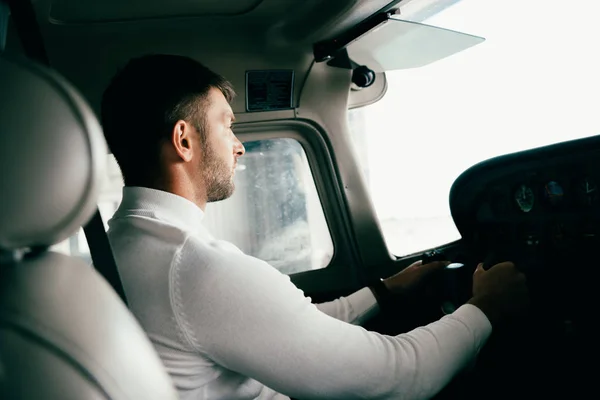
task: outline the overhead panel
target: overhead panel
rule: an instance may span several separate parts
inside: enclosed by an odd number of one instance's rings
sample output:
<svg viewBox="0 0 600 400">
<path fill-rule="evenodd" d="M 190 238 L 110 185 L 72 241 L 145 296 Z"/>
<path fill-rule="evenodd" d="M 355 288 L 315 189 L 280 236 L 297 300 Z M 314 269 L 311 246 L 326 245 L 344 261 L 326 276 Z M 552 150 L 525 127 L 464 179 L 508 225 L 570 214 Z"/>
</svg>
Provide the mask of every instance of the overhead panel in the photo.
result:
<svg viewBox="0 0 600 400">
<path fill-rule="evenodd" d="M 125 21 L 161 18 L 186 17 L 221 16 L 231 16 L 243 14 L 251 11 L 259 5 L 264 0 L 236 0 L 232 1 L 214 0 L 106 0 L 99 1 L 93 0 L 53 0 L 50 8 L 49 17 L 52 22 L 65 24 Z"/>
</svg>

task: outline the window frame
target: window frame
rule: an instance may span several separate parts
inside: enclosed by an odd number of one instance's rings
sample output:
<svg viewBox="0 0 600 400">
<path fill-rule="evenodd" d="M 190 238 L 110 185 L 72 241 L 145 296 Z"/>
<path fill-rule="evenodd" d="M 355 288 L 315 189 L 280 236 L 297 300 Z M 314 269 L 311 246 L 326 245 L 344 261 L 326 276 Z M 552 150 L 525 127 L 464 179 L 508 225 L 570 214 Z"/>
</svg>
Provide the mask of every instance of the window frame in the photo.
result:
<svg viewBox="0 0 600 400">
<path fill-rule="evenodd" d="M 311 291 L 324 292 L 332 290 L 351 290 L 361 283 L 360 268 L 361 262 L 355 244 L 355 237 L 352 229 L 345 198 L 342 192 L 336 165 L 332 156 L 333 152 L 331 144 L 324 133 L 308 122 L 297 120 L 276 120 L 278 121 L 236 123 L 233 129 L 235 134 L 242 142 L 260 140 L 288 138 L 298 141 L 304 150 L 323 211 L 328 229 L 333 245 L 333 252 L 332 259 L 326 267 L 319 269 L 295 273 L 290 275 L 291 279 L 300 287 L 305 288 L 309 287 Z"/>
</svg>

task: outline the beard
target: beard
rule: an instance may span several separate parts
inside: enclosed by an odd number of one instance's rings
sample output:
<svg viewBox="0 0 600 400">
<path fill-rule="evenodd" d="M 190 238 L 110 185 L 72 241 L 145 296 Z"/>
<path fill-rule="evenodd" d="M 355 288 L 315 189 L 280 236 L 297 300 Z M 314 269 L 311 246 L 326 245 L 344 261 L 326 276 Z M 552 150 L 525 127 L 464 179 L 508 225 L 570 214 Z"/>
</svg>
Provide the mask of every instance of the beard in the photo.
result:
<svg viewBox="0 0 600 400">
<path fill-rule="evenodd" d="M 233 179 L 233 172 L 230 166 L 223 160 L 218 158 L 214 153 L 207 151 L 205 153 L 202 172 L 206 189 L 207 202 L 215 202 L 227 199 L 234 193 L 235 187 Z"/>
</svg>

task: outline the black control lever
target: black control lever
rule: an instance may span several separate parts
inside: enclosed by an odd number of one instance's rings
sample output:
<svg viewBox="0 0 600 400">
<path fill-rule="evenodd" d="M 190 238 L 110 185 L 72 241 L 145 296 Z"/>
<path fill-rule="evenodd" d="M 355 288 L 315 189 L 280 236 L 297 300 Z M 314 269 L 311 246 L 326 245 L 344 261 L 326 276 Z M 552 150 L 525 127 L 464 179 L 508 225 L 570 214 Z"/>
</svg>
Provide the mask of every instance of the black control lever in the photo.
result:
<svg viewBox="0 0 600 400">
<path fill-rule="evenodd" d="M 441 307 L 443 314 L 449 314 L 455 311 L 461 304 L 460 279 L 460 273 L 465 264 L 459 263 L 451 263 L 443 270 L 443 280 L 444 284 L 442 298 L 443 298 Z M 450 261 L 446 255 L 441 251 L 436 249 L 431 251 L 424 253 L 422 257 L 422 264 L 427 264 L 436 261 Z"/>
<path fill-rule="evenodd" d="M 441 307 L 443 314 L 449 314 L 455 311 L 462 303 L 461 298 L 461 289 L 460 281 L 465 277 L 461 275 L 464 265 L 461 263 L 451 263 L 443 270 L 444 278 L 444 284 L 443 301 Z"/>
</svg>

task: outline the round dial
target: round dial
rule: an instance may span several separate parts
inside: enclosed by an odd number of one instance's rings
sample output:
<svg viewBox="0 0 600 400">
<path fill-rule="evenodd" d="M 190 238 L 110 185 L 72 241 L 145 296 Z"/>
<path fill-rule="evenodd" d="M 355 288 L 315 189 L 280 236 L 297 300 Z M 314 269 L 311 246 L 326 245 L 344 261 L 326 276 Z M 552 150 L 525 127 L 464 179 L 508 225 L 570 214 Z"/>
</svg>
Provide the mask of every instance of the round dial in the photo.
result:
<svg viewBox="0 0 600 400">
<path fill-rule="evenodd" d="M 524 212 L 529 212 L 533 209 L 535 197 L 532 189 L 524 184 L 519 187 L 515 193 L 514 197 L 520 210 Z"/>
</svg>

